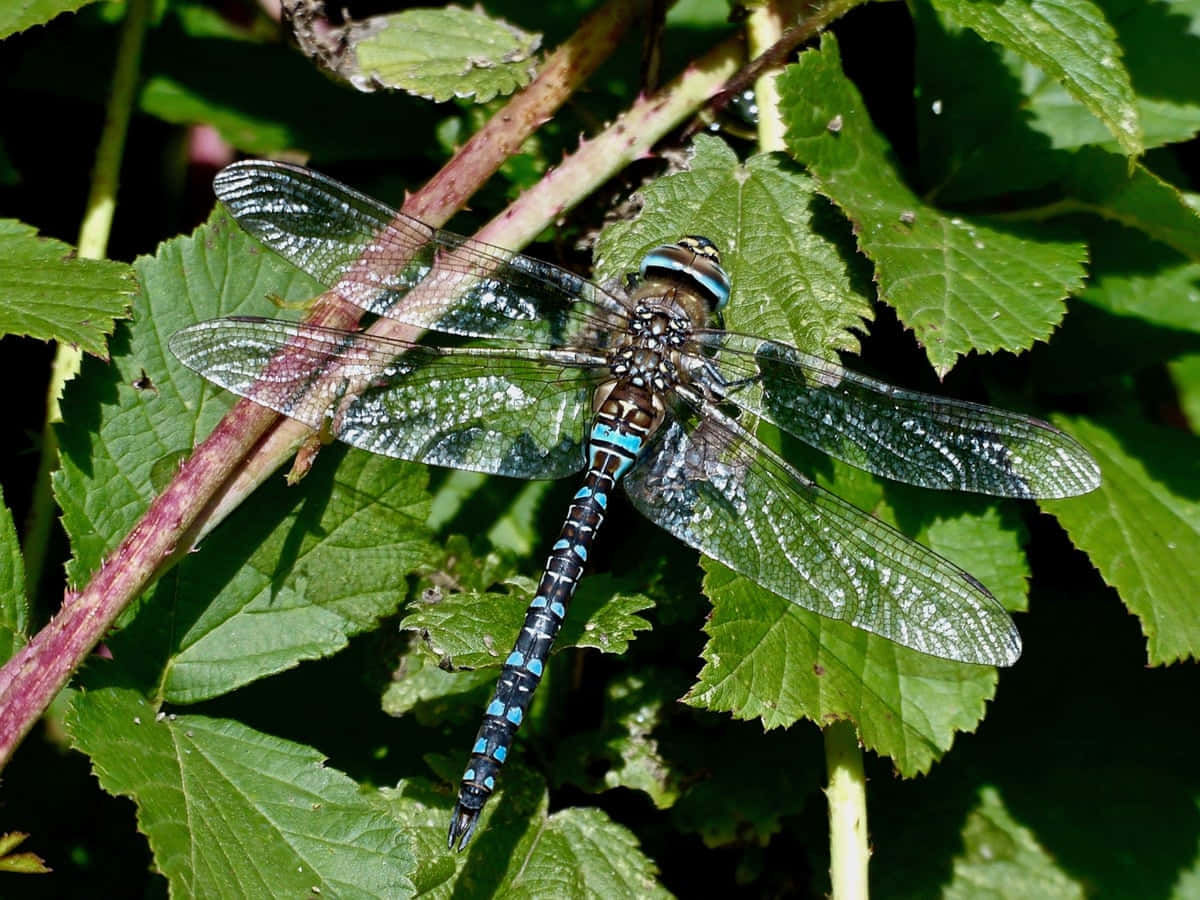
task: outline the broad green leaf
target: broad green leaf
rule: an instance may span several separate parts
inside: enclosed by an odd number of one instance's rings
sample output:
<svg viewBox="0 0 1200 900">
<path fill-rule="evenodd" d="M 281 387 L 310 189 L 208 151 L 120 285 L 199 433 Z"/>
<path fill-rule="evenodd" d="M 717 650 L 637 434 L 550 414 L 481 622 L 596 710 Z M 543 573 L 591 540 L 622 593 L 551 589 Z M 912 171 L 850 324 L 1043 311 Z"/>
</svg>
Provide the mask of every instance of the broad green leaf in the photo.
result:
<svg viewBox="0 0 1200 900">
<path fill-rule="evenodd" d="M 985 788 L 980 793 L 977 804 L 967 817 L 963 829 L 963 849 L 953 861 L 953 876 L 942 892 L 942 897 L 967 900 L 985 895 L 1000 897 L 1081 898 L 1088 895 L 1083 884 L 1071 878 L 1049 850 L 1040 843 L 1036 834 L 1006 808 L 999 793 L 994 788 Z"/>
<path fill-rule="evenodd" d="M 107 687 L 77 693 L 65 721 L 72 743 L 90 757 L 96 777 L 108 792 L 132 799 L 137 804 L 139 825 L 154 853 L 156 868 L 167 877 L 173 897 L 371 897 L 412 895 L 414 862 L 411 840 L 382 801 L 365 793 L 348 777 L 326 766 L 316 750 L 257 732 L 235 721 L 198 716 L 162 714 L 131 689 Z"/>
<path fill-rule="evenodd" d="M 1200 215 L 1188 205 L 1181 191 L 1158 177 L 1141 165 L 1136 166 L 1131 174 L 1123 158 L 1089 147 L 1076 153 L 1072 165 L 1066 172 L 1065 189 L 1084 209 L 1142 231 L 1195 261 L 1200 261 Z"/>
<path fill-rule="evenodd" d="M 1080 440 L 1100 464 L 1104 479 L 1097 492 L 1067 501 L 1041 501 L 1039 505 L 1056 516 L 1075 544 L 1087 553 L 1106 583 L 1116 589 L 1127 608 L 1138 618 L 1147 641 L 1147 658 L 1152 666 L 1200 657 L 1200 619 L 1197 615 L 1200 580 L 1200 507 L 1194 487 L 1200 482 L 1200 443 L 1195 436 L 1177 430 L 1128 420 L 1096 421 L 1076 418 L 1055 422 Z"/>
<path fill-rule="evenodd" d="M 815 615 L 706 559 L 705 593 L 713 600 L 713 614 L 704 628 L 710 639 L 703 652 L 706 664 L 686 700 L 694 705 L 732 713 L 738 718 L 760 718 L 766 728 L 787 727 L 803 717 L 819 724 L 838 719 L 853 720 L 865 747 L 890 758 L 905 777 L 923 772 L 951 746 L 955 732 L 973 730 L 995 688 L 996 670 L 937 659 L 909 650 L 834 620 Z M 890 522 L 980 578 L 1009 609 L 1024 608 L 1028 572 L 1020 545 L 1022 532 L 984 500 L 888 486 L 887 498 L 896 508 L 884 503 L 881 484 L 872 477 L 839 463 L 833 465 L 834 478 L 819 476 L 818 481 L 842 497 Z"/>
<path fill-rule="evenodd" d="M 116 262 L 75 258 L 73 248 L 58 241 L 38 237 L 34 228 L 12 220 L 0 220 L 0 334 L 13 334 L 77 345 L 84 351 L 100 357 L 106 356 L 105 336 L 112 333 L 115 319 L 128 315 L 129 297 L 137 290 L 130 266 Z"/>
<path fill-rule="evenodd" d="M 1200 19 L 1193 0 L 1097 0 L 1096 4 L 1114 28 L 1132 84 L 1137 117 L 1143 130 L 1143 144 L 1147 149 L 1192 138 L 1200 128 L 1200 87 L 1195 76 L 1195 61 L 1200 53 L 1200 34 L 1194 26 Z M 1114 151 L 1120 149 L 1108 122 L 1098 118 L 1067 84 L 1056 79 L 1052 73 L 1014 64 L 1011 68 L 1020 75 L 1028 100 L 1030 127 L 1050 137 L 1056 149 L 1098 145 Z"/>
<path fill-rule="evenodd" d="M 403 574 L 437 559 L 424 525 L 428 512 L 424 468 L 331 446 L 299 488 L 288 489 L 281 478 L 272 480 L 147 594 L 128 634 L 112 639 L 113 654 L 143 673 L 143 684 L 175 702 L 192 702 L 340 649 L 353 634 L 366 630 L 397 608 L 407 592 Z M 277 258 L 266 253 L 219 214 L 195 235 L 162 244 L 156 257 L 137 261 L 143 292 L 137 299 L 134 324 L 114 341 L 114 362 L 108 370 L 89 364 L 66 392 L 61 437 L 63 464 L 54 484 L 75 554 L 70 575 L 79 584 L 141 516 L 155 492 L 158 469 L 172 471 L 175 460 L 208 433 L 233 400 L 178 364 L 165 346 L 172 332 L 199 319 L 240 311 L 272 312 L 267 296 L 297 299 L 315 292 L 315 286 Z"/>
<path fill-rule="evenodd" d="M 504 583 L 514 591 L 508 594 L 469 591 L 448 594 L 438 601 L 415 604 L 401 622 L 401 628 L 417 630 L 425 635 L 434 654 L 457 668 L 497 667 L 502 664 L 516 638 L 537 585 L 532 578 L 514 576 Z M 555 645 L 555 651 L 571 646 L 588 647 L 619 654 L 625 651 L 635 632 L 649 628 L 649 622 L 635 614 L 654 605 L 645 595 L 622 593 L 611 576 L 596 574 L 582 581 Z"/>
<path fill-rule="evenodd" d="M 25 644 L 28 635 L 29 621 L 29 605 L 25 593 L 25 575 L 19 540 L 13 521 L 11 512 L 4 501 L 3 492 L 0 488 L 0 662 L 7 660 Z"/>
<path fill-rule="evenodd" d="M 450 854 L 445 850 L 450 798 L 415 778 L 383 792 L 418 849 L 419 868 L 413 878 L 422 897 L 497 896 L 520 898 L 569 897 L 670 897 L 656 880 L 657 871 L 653 862 L 642 853 L 633 834 L 597 809 L 569 807 L 549 815 L 546 788 L 520 766 L 507 767 L 503 787 L 485 809 L 480 826 L 464 854 Z"/>
<path fill-rule="evenodd" d="M 470 672 L 457 672 L 442 668 L 429 652 L 409 652 L 403 658 L 400 669 L 395 673 L 381 700 L 381 707 L 388 715 L 399 716 L 413 712 L 419 721 L 427 721 L 431 724 L 443 722 L 451 716 L 478 718 L 478 705 L 473 695 L 474 690 L 494 687 L 497 676 L 492 668 L 484 668 Z"/>
<path fill-rule="evenodd" d="M 1095 260 L 1089 285 L 1078 294 L 1079 299 L 1119 316 L 1137 318 L 1171 330 L 1200 333 L 1200 262 L 1190 261 L 1162 244 L 1130 229 L 1111 224 L 1103 224 L 1089 229 L 1089 241 Z"/>
<path fill-rule="evenodd" d="M 857 90 L 843 77 L 836 40 L 825 34 L 820 51 L 807 51 L 780 78 L 789 149 L 813 174 L 820 189 L 844 210 L 854 224 L 860 246 L 875 265 L 880 298 L 895 307 L 902 321 L 913 329 L 938 373 L 945 373 L 959 356 L 972 351 L 1024 350 L 1047 338 L 1064 313 L 1063 299 L 1082 284 L 1085 249 L 1080 243 L 1035 237 L 1034 231 L 1017 232 L 957 216 L 948 216 L 921 202 L 899 178 L 886 144 L 873 128 Z"/>
<path fill-rule="evenodd" d="M 852 253 L 825 201 L 816 195 L 813 181 L 779 155 L 758 155 L 742 164 L 726 145 L 712 136 L 697 137 L 688 171 L 661 178 L 644 189 L 645 206 L 637 220 L 615 224 L 604 230 L 596 252 L 597 278 L 615 279 L 636 268 L 644 254 L 658 244 L 677 241 L 684 234 L 701 234 L 713 241 L 721 252 L 733 287 L 725 317 L 728 328 L 786 341 L 809 351 L 828 354 L 837 349 L 857 350 L 857 337 L 851 333 L 871 317 L 870 304 L 849 278 L 847 258 Z"/>
<path fill-rule="evenodd" d="M 710 639 L 703 654 L 706 663 L 686 701 L 707 709 L 730 712 L 737 718 L 760 718 L 766 728 L 786 727 L 805 717 L 822 724 L 834 719 L 852 719 L 865 748 L 891 758 L 900 774 L 910 776 L 924 772 L 951 746 L 955 732 L 974 729 L 995 689 L 996 670 L 988 667 L 970 667 L 920 654 L 834 620 L 815 615 L 786 600 L 765 592 L 714 561 L 705 559 L 705 592 L 713 601 L 713 614 L 704 627 Z"/>
<path fill-rule="evenodd" d="M 602 728 L 596 731 L 568 736 L 560 745 L 553 774 L 556 785 L 571 784 L 593 792 L 621 787 L 644 792 L 658 810 L 672 806 L 680 795 L 680 787 L 670 761 L 664 757 L 656 732 L 662 727 L 687 685 L 682 672 L 645 670 L 631 672 L 608 683 L 605 690 Z"/>
<path fill-rule="evenodd" d="M 917 123 L 920 130 L 920 163 L 928 191 L 947 204 L 995 198 L 1050 185 L 1076 165 L 1073 151 L 1094 146 L 1115 154 L 1121 151 L 1110 131 L 1059 82 L 1013 52 L 985 42 L 973 32 L 947 24 L 933 13 L 927 0 L 914 4 L 914 19 L 920 49 L 916 58 L 918 90 Z M 1200 129 L 1200 81 L 1193 77 L 1194 60 L 1200 56 L 1200 33 L 1189 29 L 1189 17 L 1198 20 L 1193 0 L 1102 0 L 1097 4 L 1115 27 L 1132 80 L 1135 102 L 1145 132 L 1144 143 L 1150 148 L 1188 139 Z M 1121 160 L 1120 182 L 1130 179 L 1127 161 Z"/>
<path fill-rule="evenodd" d="M 527 33 L 501 20 L 490 18 L 480 11 L 451 6 L 439 9 L 416 9 L 374 18 L 349 26 L 346 32 L 348 52 L 338 72 L 364 91 L 381 87 L 398 89 L 439 102 L 461 97 L 484 103 L 498 95 L 509 95 L 531 81 L 537 65 L 533 57 L 541 42 L 540 35 Z"/>
<path fill-rule="evenodd" d="M 1129 75 L 1121 59 L 1122 53 L 1116 34 L 1101 8 L 1090 0 L 1003 0 L 993 3 L 979 3 L 968 0 L 932 0 L 938 11 L 948 22 L 971 28 L 983 37 L 1012 51 L 1050 75 L 1109 129 L 1127 155 L 1138 155 L 1143 151 L 1142 132 Z"/>
<path fill-rule="evenodd" d="M 72 12 L 90 4 L 96 0 L 13 0 L 0 6 L 0 40 L 37 25 L 43 25 L 64 12 Z"/>
</svg>

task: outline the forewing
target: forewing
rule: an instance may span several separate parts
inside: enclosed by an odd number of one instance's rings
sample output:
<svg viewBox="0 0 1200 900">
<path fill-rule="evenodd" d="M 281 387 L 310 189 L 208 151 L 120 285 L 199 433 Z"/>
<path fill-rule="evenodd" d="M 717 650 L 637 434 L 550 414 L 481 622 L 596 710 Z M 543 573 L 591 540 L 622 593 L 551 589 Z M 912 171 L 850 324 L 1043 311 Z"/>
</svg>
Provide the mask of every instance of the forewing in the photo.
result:
<svg viewBox="0 0 1200 900">
<path fill-rule="evenodd" d="M 452 350 L 270 319 L 226 318 L 202 322 L 179 331 L 170 340 L 170 348 L 181 361 L 213 383 L 357 447 L 383 455 L 442 466 L 524 478 L 559 478 L 584 466 L 583 440 L 594 383 L 589 366 L 596 360 L 572 352 L 463 347 Z"/>
<path fill-rule="evenodd" d="M 872 473 L 927 488 L 952 489 L 1019 498 L 1057 498 L 1085 493 L 1100 485 L 1098 464 L 1075 439 L 1042 420 L 1001 409 L 897 388 L 784 344 L 746 335 L 713 331 L 700 336 L 707 353 L 691 360 L 692 367 L 707 369 L 718 392 L 743 409 L 770 422 L 817 449 Z"/>
<path fill-rule="evenodd" d="M 567 270 L 429 226 L 313 171 L 279 162 L 247 160 L 226 167 L 214 178 L 215 193 L 242 229 L 361 309 L 418 327 L 464 336 L 497 339 L 544 347 L 603 346 L 613 332 L 621 330 L 627 318 L 622 304 L 597 286 Z"/>
<path fill-rule="evenodd" d="M 625 478 L 626 491 L 642 514 L 685 542 L 773 592 L 813 612 L 840 620 L 931 656 L 971 663 L 1009 665 L 1020 655 L 1020 637 L 1010 617 L 996 599 L 970 574 L 805 478 L 720 411 L 702 403 L 700 413 L 685 409 L 662 427 L 646 456 Z"/>
</svg>

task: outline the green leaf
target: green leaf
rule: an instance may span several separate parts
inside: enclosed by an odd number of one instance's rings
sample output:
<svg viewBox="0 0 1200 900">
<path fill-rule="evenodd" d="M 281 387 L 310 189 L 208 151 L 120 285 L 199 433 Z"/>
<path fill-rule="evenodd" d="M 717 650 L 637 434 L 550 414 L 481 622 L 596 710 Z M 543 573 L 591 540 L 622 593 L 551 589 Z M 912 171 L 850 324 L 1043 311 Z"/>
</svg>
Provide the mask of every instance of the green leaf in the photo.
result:
<svg viewBox="0 0 1200 900">
<path fill-rule="evenodd" d="M 34 853 L 26 852 L 18 853 L 12 852 L 25 841 L 29 835 L 21 832 L 9 832 L 0 835 L 0 872 L 7 872 L 25 874 L 45 874 L 53 871 L 45 865 L 43 860 Z"/>
<path fill-rule="evenodd" d="M 983 788 L 977 804 L 967 817 L 963 829 L 963 849 L 953 862 L 953 876 L 942 892 L 943 897 L 967 900 L 985 895 L 998 896 L 1035 896 L 1043 898 L 1081 898 L 1087 895 L 1083 885 L 1069 877 L 1050 851 L 1039 842 L 1036 832 L 1027 827 L 1006 808 L 998 792 L 992 788 Z"/>
<path fill-rule="evenodd" d="M 127 631 L 111 640 L 113 651 L 142 673 L 143 685 L 176 702 L 193 702 L 342 648 L 350 635 L 372 628 L 379 618 L 394 611 L 405 596 L 404 574 L 437 558 L 424 524 L 429 510 L 424 468 L 338 447 L 323 451 L 324 460 L 296 490 L 272 480 L 144 597 L 142 612 Z M 173 472 L 174 461 L 212 428 L 233 400 L 178 364 L 165 346 L 172 332 L 201 318 L 251 309 L 271 311 L 267 296 L 299 298 L 315 292 L 315 286 L 273 255 L 265 254 L 220 214 L 193 236 L 165 243 L 154 258 L 141 258 L 137 265 L 144 292 L 137 297 L 135 323 L 115 341 L 112 367 L 88 366 L 63 397 L 62 468 L 55 478 L 55 489 L 75 554 L 70 573 L 80 583 L 99 563 L 100 556 L 134 525 L 155 492 L 155 474 L 161 467 Z M 147 378 L 154 389 L 134 385 Z"/>
<path fill-rule="evenodd" d="M 1200 569 L 1193 562 L 1200 558 L 1200 506 L 1194 489 L 1200 478 L 1200 439 L 1177 430 L 1124 419 L 1096 420 L 1063 418 L 1055 423 L 1077 437 L 1099 462 L 1104 478 L 1098 491 L 1070 501 L 1040 501 L 1040 505 L 1058 518 L 1075 544 L 1087 553 L 1106 583 L 1114 587 L 1129 610 L 1139 618 L 1147 643 L 1147 658 L 1153 666 L 1200 656 L 1200 622 L 1196 615 L 1196 599 L 1200 594 Z"/>
<path fill-rule="evenodd" d="M 456 672 L 441 668 L 431 654 L 423 652 L 410 652 L 405 655 L 382 697 L 381 708 L 389 715 L 398 717 L 413 712 L 419 720 L 434 724 L 444 722 L 453 717 L 478 717 L 477 703 L 471 693 L 484 687 L 491 688 L 496 680 L 496 672 L 488 667 L 471 672 Z"/>
<path fill-rule="evenodd" d="M 786 727 L 804 717 L 820 725 L 839 718 L 854 721 L 864 746 L 891 759 L 905 777 L 924 772 L 952 743 L 955 732 L 974 728 L 995 688 L 995 669 L 940 660 L 902 647 L 837 621 L 813 614 L 706 558 L 704 590 L 713 602 L 713 614 L 704 628 L 710 639 L 703 652 L 706 663 L 686 700 L 693 705 L 732 713 L 739 718 L 760 718 L 766 728 Z M 1010 610 L 1025 607 L 1027 566 L 1021 549 L 1022 529 L 985 499 L 930 492 L 888 484 L 886 504 L 881 482 L 842 463 L 832 463 L 833 478 L 820 474 L 817 480 L 836 494 L 872 512 L 978 576 Z"/>
<path fill-rule="evenodd" d="M 497 96 L 510 94 L 530 82 L 537 67 L 533 57 L 541 42 L 541 35 L 526 33 L 502 20 L 487 17 L 482 12 L 452 6 L 440 9 L 413 9 L 351 25 L 346 35 L 351 56 L 340 69 L 340 73 L 361 89 L 370 90 L 378 86 L 398 89 L 442 103 L 456 97 L 485 102 Z"/>
<path fill-rule="evenodd" d="M 789 150 L 810 168 L 822 191 L 837 203 L 853 222 L 861 248 L 875 264 L 880 297 L 896 308 L 902 321 L 913 329 L 938 373 L 945 373 L 959 356 L 972 351 L 1024 350 L 1047 338 L 1064 313 L 1064 297 L 1082 284 L 1085 250 L 1081 243 L 1026 236 L 959 216 L 948 216 L 922 203 L 901 180 L 890 158 L 890 150 L 872 126 L 859 94 L 842 74 L 836 39 L 825 34 L 820 51 L 808 51 L 780 77 Z"/>
<path fill-rule="evenodd" d="M 44 25 L 62 13 L 75 11 L 96 1 L 94 0 L 15 0 L 0 6 L 0 40 L 37 25 Z"/>
<path fill-rule="evenodd" d="M 137 804 L 139 827 L 149 840 L 157 869 L 169 879 L 172 897 L 330 896 L 367 897 L 412 895 L 414 862 L 411 841 L 381 801 L 366 794 L 345 775 L 326 767 L 318 751 L 257 732 L 234 721 L 197 716 L 163 715 L 132 690 L 110 687 L 76 694 L 65 722 L 73 744 L 90 756 L 97 779 L 108 792 L 130 798 Z"/>
<path fill-rule="evenodd" d="M 1136 166 L 1131 174 L 1124 159 L 1093 148 L 1078 151 L 1065 179 L 1065 190 L 1088 210 L 1106 218 L 1137 229 L 1177 250 L 1194 261 L 1200 261 L 1200 215 L 1189 206 L 1182 192 L 1140 165 Z"/>
<path fill-rule="evenodd" d="M 515 575 L 504 582 L 514 591 L 508 593 L 464 591 L 447 595 L 438 601 L 413 605 L 399 627 L 420 631 L 426 638 L 434 654 L 456 668 L 498 667 L 502 664 L 522 625 L 526 609 L 536 589 L 537 581 Z M 653 601 L 641 594 L 625 594 L 618 590 L 616 579 L 599 573 L 586 579 L 581 584 L 554 647 L 557 652 L 567 647 L 591 647 L 606 652 L 623 653 L 636 632 L 650 627 L 648 621 L 635 614 L 653 606 Z"/>
<path fill-rule="evenodd" d="M 520 765 L 506 767 L 504 785 L 484 811 L 479 830 L 464 854 L 448 854 L 445 849 L 449 805 L 447 796 L 418 779 L 409 779 L 396 789 L 382 791 L 417 846 L 420 866 L 413 880 L 422 896 L 502 896 L 507 898 L 578 897 L 670 897 L 656 881 L 657 870 L 653 862 L 642 853 L 633 834 L 597 809 L 566 808 L 548 816 L 548 797 L 545 787 Z"/>
<path fill-rule="evenodd" d="M 823 200 L 816 195 L 813 181 L 778 154 L 754 156 L 743 165 L 724 143 L 710 136 L 697 137 L 688 171 L 660 178 L 644 189 L 645 206 L 637 220 L 613 224 L 604 231 L 596 250 L 596 272 L 603 279 L 620 278 L 652 248 L 686 234 L 703 234 L 724 250 L 737 249 L 725 259 L 733 290 L 725 316 L 729 328 L 782 340 L 817 353 L 838 349 L 855 350 L 859 344 L 851 329 L 860 329 L 872 313 L 869 302 L 846 273 L 852 252 Z"/>
<path fill-rule="evenodd" d="M 1200 128 L 1200 85 L 1195 77 L 1194 62 L 1200 52 L 1200 35 L 1194 27 L 1199 17 L 1193 0 L 1100 0 L 1096 3 L 1116 31 L 1133 88 L 1138 119 L 1144 132 L 1143 143 L 1148 149 L 1192 138 Z M 1066 84 L 1030 66 L 1012 66 L 1025 88 L 1031 127 L 1051 138 L 1056 149 L 1097 145 L 1113 151 L 1120 149 L 1107 122 L 1095 116 L 1090 106 L 1080 101 Z"/>
<path fill-rule="evenodd" d="M 935 8 L 950 23 L 971 28 L 984 38 L 1007 48 L 1041 69 L 1063 86 L 1073 98 L 1084 105 L 1113 135 L 1127 155 L 1134 156 L 1143 152 L 1142 132 L 1129 75 L 1121 60 L 1122 50 L 1115 33 L 1100 7 L 1089 0 L 1003 0 L 993 3 L 979 3 L 968 0 L 933 0 Z"/>
<path fill-rule="evenodd" d="M 899 772 L 907 777 L 928 771 L 933 762 L 950 748 L 955 732 L 974 729 L 996 687 L 996 669 L 963 665 L 923 655 L 834 620 L 817 616 L 782 598 L 769 594 L 717 563 L 706 559 L 704 588 L 715 608 L 704 629 L 710 638 L 703 654 L 706 663 L 686 701 L 699 707 L 732 713 L 737 718 L 760 718 L 766 728 L 786 727 L 804 716 L 820 724 L 835 719 L 853 720 L 864 747 L 891 758 Z"/>
<path fill-rule="evenodd" d="M 30 609 L 25 593 L 25 575 L 19 540 L 10 510 L 5 502 L 2 489 L 0 489 L 0 662 L 6 661 L 25 644 L 28 634 Z"/>
<path fill-rule="evenodd" d="M 1200 293 L 1197 286 L 1200 282 L 1200 262 L 1190 261 L 1161 243 L 1150 239 L 1143 234 L 1114 224 L 1102 223 L 1089 228 L 1089 241 L 1095 260 L 1089 285 L 1078 294 L 1079 299 L 1119 316 L 1140 319 L 1171 330 L 1200 333 Z"/>
<path fill-rule="evenodd" d="M 1109 130 L 1059 82 L 1019 56 L 943 21 L 924 0 L 913 7 L 920 50 L 916 56 L 918 93 L 923 102 L 917 106 L 921 169 L 931 193 L 945 203 L 975 201 L 1051 185 L 1076 165 L 1073 151 L 1092 146 L 1118 155 L 1120 148 Z M 1200 54 L 1200 35 L 1189 30 L 1189 15 L 1195 20 L 1194 0 L 1147 2 L 1143 0 L 1104 0 L 1098 3 L 1117 32 L 1131 78 L 1147 148 L 1190 139 L 1200 128 L 1200 81 L 1193 77 L 1194 61 Z M 1128 160 L 1120 160 L 1120 181 L 1129 180 Z"/>
<path fill-rule="evenodd" d="M 113 333 L 114 319 L 128 315 L 128 298 L 137 289 L 130 266 L 112 261 L 78 259 L 70 246 L 54 240 L 38 237 L 34 228 L 13 220 L 0 220 L 0 297 L 0 334 L 16 334 L 77 345 L 85 351 L 101 358 L 106 354 L 105 335 Z"/>
<path fill-rule="evenodd" d="M 677 698 L 686 685 L 680 673 L 663 670 L 632 671 L 607 683 L 605 691 L 602 729 L 591 733 L 570 735 L 561 744 L 556 756 L 554 774 L 555 784 L 572 784 L 593 792 L 620 787 L 644 792 L 658 810 L 672 806 L 681 794 L 670 760 L 665 758 L 656 733 L 673 711 Z"/>
</svg>

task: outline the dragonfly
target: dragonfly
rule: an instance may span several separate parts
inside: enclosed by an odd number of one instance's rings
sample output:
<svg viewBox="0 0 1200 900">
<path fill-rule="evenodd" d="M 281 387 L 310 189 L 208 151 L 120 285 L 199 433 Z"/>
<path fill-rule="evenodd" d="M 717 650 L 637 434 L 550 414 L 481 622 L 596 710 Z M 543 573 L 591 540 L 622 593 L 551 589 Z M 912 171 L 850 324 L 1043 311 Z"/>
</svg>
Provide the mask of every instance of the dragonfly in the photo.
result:
<svg viewBox="0 0 1200 900">
<path fill-rule="evenodd" d="M 1100 484 L 1098 465 L 1074 438 L 1045 422 L 1020 413 L 893 387 L 782 342 L 720 327 L 732 286 L 713 241 L 692 235 L 650 250 L 626 281 L 600 285 L 554 265 L 429 226 L 311 170 L 279 162 L 247 160 L 218 172 L 214 192 L 236 222 L 257 240 L 365 312 L 408 326 L 411 340 L 264 318 L 232 317 L 199 322 L 172 335 L 169 347 L 182 362 L 215 384 L 366 451 L 421 463 L 526 479 L 555 479 L 584 472 L 471 749 L 451 819 L 447 843 L 461 851 L 470 840 L 526 713 L 618 482 L 639 512 L 684 542 L 792 603 L 926 654 L 972 664 L 1010 666 L 1020 654 L 1020 636 L 1009 614 L 984 586 L 965 571 L 813 482 L 755 435 L 761 421 L 869 472 L 918 486 L 1019 498 L 1056 498 L 1086 493 Z"/>
</svg>

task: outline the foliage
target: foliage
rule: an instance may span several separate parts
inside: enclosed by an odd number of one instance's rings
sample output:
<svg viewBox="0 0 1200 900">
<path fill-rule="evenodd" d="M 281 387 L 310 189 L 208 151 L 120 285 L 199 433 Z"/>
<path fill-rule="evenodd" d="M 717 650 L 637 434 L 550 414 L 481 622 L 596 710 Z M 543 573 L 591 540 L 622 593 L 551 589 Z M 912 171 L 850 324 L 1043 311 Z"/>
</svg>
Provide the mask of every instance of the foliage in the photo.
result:
<svg viewBox="0 0 1200 900">
<path fill-rule="evenodd" d="M 778 82 L 784 152 L 762 153 L 734 127 L 693 138 L 665 126 L 654 157 L 623 165 L 628 143 L 660 123 L 640 104 L 642 40 L 627 35 L 593 77 L 534 134 L 507 142 L 508 156 L 453 227 L 468 233 L 512 196 L 515 217 L 552 195 L 530 253 L 612 282 L 662 239 L 701 232 L 721 244 L 734 287 L 727 327 L 771 336 L 898 383 L 1047 416 L 1086 445 L 1104 471 L 1102 488 L 1085 497 L 1021 503 L 916 491 L 875 478 L 763 432 L 803 473 L 974 573 L 1019 618 L 1026 655 L 1008 672 L 933 659 L 805 611 L 684 547 L 616 501 L 498 791 L 465 854 L 446 852 L 445 831 L 466 750 L 575 486 L 464 476 L 329 445 L 297 486 L 244 462 L 242 477 L 261 486 L 209 534 L 182 533 L 67 691 L 10 762 L 1 788 L 5 896 L 405 896 L 649 896 L 724 891 L 815 896 L 827 893 L 820 725 L 849 719 L 868 755 L 874 888 L 878 895 L 1183 896 L 1200 883 L 1195 662 L 1200 648 L 1200 203 L 1194 191 L 1200 114 L 1200 4 L 1193 0 L 914 0 L 908 5 L 827 2 L 832 28 L 791 56 Z M 453 180 L 474 176 L 453 152 L 552 58 L 592 6 L 580 0 L 540 8 L 500 2 L 407 14 L 353 31 L 356 57 L 328 67 L 374 93 L 353 90 L 283 44 L 259 11 L 166 0 L 151 23 L 111 246 L 132 264 L 74 259 L 68 245 L 82 208 L 123 7 L 21 2 L 2 19 L 10 112 L 0 133 L 5 346 L 27 370 L 42 372 L 36 339 L 77 345 L 90 354 L 63 397 L 54 497 L 70 547 L 65 583 L 52 563 L 34 597 L 19 543 L 36 465 L 30 437 L 13 438 L 0 478 L 0 660 L 26 647 L 62 597 L 130 561 L 113 553 L 234 403 L 173 358 L 167 339 L 193 321 L 234 313 L 298 318 L 321 288 L 214 211 L 207 181 L 225 153 L 293 155 L 397 206 L 447 164 Z M 691 0 L 671 10 L 662 39 L 664 74 L 685 95 L 731 30 L 723 3 Z M 40 431 L 43 381 L 25 376 L 9 392 L 31 397 L 11 435 Z M 571 162 L 598 146 L 613 168 L 578 174 Z M 641 128 L 604 125 L 632 109 Z M 72 113 L 23 126 L 49 106 Z"/>
</svg>

